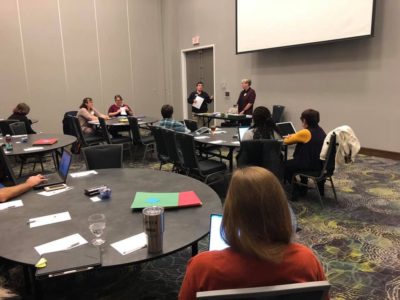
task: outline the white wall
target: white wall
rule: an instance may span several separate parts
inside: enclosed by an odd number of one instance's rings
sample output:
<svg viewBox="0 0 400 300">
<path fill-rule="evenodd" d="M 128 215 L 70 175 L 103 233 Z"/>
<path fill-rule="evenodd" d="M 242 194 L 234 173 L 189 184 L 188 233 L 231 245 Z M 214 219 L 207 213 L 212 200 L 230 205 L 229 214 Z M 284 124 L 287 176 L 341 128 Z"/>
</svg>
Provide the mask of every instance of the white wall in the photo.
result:
<svg viewBox="0 0 400 300">
<path fill-rule="evenodd" d="M 400 152 L 400 139 L 398 133 L 400 126 L 400 111 L 398 101 L 400 90 L 399 78 L 400 60 L 400 37 L 398 30 L 400 23 L 398 16 L 400 1 L 377 1 L 375 38 L 351 41 L 333 44 L 267 51 L 248 54 L 235 55 L 235 1 L 231 0 L 170 0 L 163 3 L 167 16 L 164 20 L 164 39 L 168 38 L 165 57 L 169 59 L 166 63 L 172 66 L 166 69 L 166 77 L 175 79 L 166 87 L 170 94 L 168 100 L 181 107 L 181 101 L 179 50 L 191 47 L 191 36 L 200 35 L 201 45 L 216 44 L 216 88 L 217 110 L 223 111 L 236 101 L 240 90 L 240 78 L 251 77 L 257 94 L 256 105 L 265 105 L 271 108 L 273 104 L 281 104 L 286 106 L 286 119 L 291 120 L 299 127 L 299 115 L 305 108 L 314 108 L 320 111 L 322 119 L 321 124 L 326 130 L 345 124 L 352 126 L 364 147 Z M 221 83 L 225 83 L 232 96 L 225 100 Z"/>
<path fill-rule="evenodd" d="M 114 101 L 112 96 L 119 94 L 140 114 L 159 116 L 160 106 L 164 99 L 164 64 L 162 52 L 161 0 L 5 0 L 0 2 L 0 41 L 2 50 L 0 52 L 0 117 L 7 118 L 11 113 L 12 108 L 19 102 L 27 102 L 31 107 L 30 117 L 40 120 L 34 128 L 48 132 L 62 132 L 61 122 L 64 112 L 77 109 L 84 97 L 92 97 L 98 109 L 105 112 Z"/>
</svg>

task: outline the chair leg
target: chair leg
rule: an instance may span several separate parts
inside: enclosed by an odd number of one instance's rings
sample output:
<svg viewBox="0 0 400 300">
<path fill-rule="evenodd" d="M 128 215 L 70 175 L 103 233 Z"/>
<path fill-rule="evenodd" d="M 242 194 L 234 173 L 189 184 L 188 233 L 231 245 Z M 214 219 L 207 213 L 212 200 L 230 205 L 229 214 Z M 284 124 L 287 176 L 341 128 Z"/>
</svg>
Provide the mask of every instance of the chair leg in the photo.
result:
<svg viewBox="0 0 400 300">
<path fill-rule="evenodd" d="M 42 158 L 43 157 L 39 156 L 39 159 L 41 167 L 42 172 L 44 172 L 44 168 Z"/>
<path fill-rule="evenodd" d="M 146 156 L 148 145 L 145 145 L 145 147 L 142 159 L 142 163 L 144 163 Z"/>
<path fill-rule="evenodd" d="M 324 206 L 321 195 L 320 194 L 318 185 L 318 181 L 316 179 L 312 179 L 313 183 L 314 181 L 315 188 L 316 188 L 319 200 L 320 203 L 322 208 L 324 207 Z"/>
<path fill-rule="evenodd" d="M 23 176 L 22 175 L 23 168 L 24 164 L 24 159 L 21 159 L 21 164 L 20 168 L 19 177 Z M 35 167 L 36 162 L 34 165 Z"/>
<path fill-rule="evenodd" d="M 335 188 L 332 177 L 329 177 L 329 178 L 332 188 L 334 195 L 335 200 L 337 203 L 337 196 Z"/>
</svg>

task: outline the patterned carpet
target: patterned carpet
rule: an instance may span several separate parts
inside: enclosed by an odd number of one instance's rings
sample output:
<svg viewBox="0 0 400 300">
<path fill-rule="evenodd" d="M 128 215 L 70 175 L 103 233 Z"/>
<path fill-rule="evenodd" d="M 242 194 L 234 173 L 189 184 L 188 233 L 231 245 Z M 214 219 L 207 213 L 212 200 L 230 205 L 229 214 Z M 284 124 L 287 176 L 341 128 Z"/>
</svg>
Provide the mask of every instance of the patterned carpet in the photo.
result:
<svg viewBox="0 0 400 300">
<path fill-rule="evenodd" d="M 338 195 L 338 203 L 334 201 L 330 187 L 326 187 L 325 207 L 321 209 L 316 197 L 315 191 L 310 190 L 307 196 L 292 204 L 302 230 L 297 237 L 299 241 L 313 248 L 323 264 L 329 281 L 332 285 L 331 292 L 331 299 L 400 299 L 400 162 L 373 157 L 359 156 L 357 162 L 336 172 L 334 180 Z M 101 270 L 95 273 L 88 273 L 62 278 L 47 280 L 41 283 L 44 299 L 176 299 L 185 270 L 185 266 L 190 256 L 190 248 L 175 254 L 140 266 L 120 269 Z M 25 294 L 22 270 L 19 266 L 12 268 L 8 273 L 3 265 L 0 275 L 0 285 L 9 287 L 21 295 L 23 299 L 31 299 Z M 73 171 L 84 169 L 83 162 L 78 160 L 72 166 Z M 223 197 L 227 185 L 215 186 L 216 191 Z M 200 251 L 204 251 L 209 243 L 206 237 L 200 243 Z M 136 167 L 141 164 L 127 162 L 124 167 Z M 158 168 L 154 161 L 145 165 L 151 168 Z"/>
</svg>

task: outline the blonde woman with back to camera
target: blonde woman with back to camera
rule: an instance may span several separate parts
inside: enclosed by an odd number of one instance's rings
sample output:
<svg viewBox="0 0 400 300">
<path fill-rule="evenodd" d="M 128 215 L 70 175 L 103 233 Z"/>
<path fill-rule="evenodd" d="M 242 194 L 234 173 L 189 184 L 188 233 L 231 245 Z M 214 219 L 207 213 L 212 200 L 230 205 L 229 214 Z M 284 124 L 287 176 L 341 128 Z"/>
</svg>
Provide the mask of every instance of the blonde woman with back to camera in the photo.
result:
<svg viewBox="0 0 400 300">
<path fill-rule="evenodd" d="M 224 250 L 203 252 L 194 257 L 189 261 L 184 279 L 180 290 L 179 299 L 183 300 L 196 299 L 196 292 L 201 291 L 255 287 L 325 280 L 325 276 L 322 266 L 312 250 L 305 246 L 292 241 L 292 224 L 286 196 L 279 181 L 271 172 L 259 167 L 248 167 L 236 171 L 232 177 L 225 202 L 221 228 L 226 242 L 230 247 Z"/>
</svg>

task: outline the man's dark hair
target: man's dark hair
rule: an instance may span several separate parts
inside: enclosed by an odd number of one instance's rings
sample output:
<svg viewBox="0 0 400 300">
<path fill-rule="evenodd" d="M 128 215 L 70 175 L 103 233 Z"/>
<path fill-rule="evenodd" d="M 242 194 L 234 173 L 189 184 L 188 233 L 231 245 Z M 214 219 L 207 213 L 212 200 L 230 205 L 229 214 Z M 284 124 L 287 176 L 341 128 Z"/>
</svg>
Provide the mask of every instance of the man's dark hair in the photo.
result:
<svg viewBox="0 0 400 300">
<path fill-rule="evenodd" d="M 300 118 L 303 122 L 305 120 L 307 124 L 310 128 L 314 128 L 318 127 L 318 124 L 320 120 L 320 115 L 318 111 L 312 109 L 308 109 L 304 111 L 303 111 Z"/>
<path fill-rule="evenodd" d="M 200 85 L 199 84 L 203 85 L 205 84 L 201 81 L 200 81 L 196 83 L 196 86 Z"/>
<path fill-rule="evenodd" d="M 163 105 L 161 109 L 161 114 L 163 118 L 171 118 L 173 114 L 173 107 L 171 105 L 167 104 L 165 105 Z"/>
</svg>

